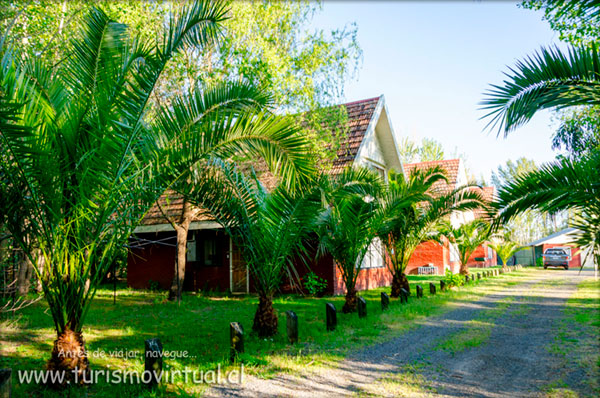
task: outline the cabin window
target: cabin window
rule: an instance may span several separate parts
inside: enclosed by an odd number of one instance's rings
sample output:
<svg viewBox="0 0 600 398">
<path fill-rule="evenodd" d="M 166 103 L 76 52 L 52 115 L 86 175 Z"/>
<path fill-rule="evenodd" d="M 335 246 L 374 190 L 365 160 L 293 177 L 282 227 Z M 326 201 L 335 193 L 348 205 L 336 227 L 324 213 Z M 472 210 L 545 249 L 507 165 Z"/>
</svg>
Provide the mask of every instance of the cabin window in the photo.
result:
<svg viewBox="0 0 600 398">
<path fill-rule="evenodd" d="M 219 267 L 224 265 L 225 253 L 227 249 L 226 243 L 228 243 L 227 236 L 223 231 L 207 230 L 199 230 L 196 235 L 197 243 L 196 256 L 198 265 L 206 267 Z"/>
</svg>

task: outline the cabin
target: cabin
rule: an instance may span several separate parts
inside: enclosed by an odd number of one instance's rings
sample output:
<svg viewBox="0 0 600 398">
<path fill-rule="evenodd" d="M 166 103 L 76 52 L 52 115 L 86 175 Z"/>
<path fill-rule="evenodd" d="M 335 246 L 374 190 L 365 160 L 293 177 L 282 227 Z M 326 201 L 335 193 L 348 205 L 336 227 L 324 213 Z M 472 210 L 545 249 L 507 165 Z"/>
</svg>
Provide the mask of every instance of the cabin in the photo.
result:
<svg viewBox="0 0 600 398">
<path fill-rule="evenodd" d="M 442 244 L 436 241 L 428 241 L 420 244 L 415 251 L 405 271 L 406 274 L 432 273 L 442 275 L 449 269 L 454 273 L 458 272 L 460 266 L 458 252 L 455 246 L 446 241 Z M 454 159 L 402 164 L 406 179 L 409 178 L 414 170 L 425 170 L 438 166 L 445 170 L 448 182 L 438 181 L 433 185 L 432 190 L 434 195 L 448 194 L 453 190 L 468 183 L 465 167 L 462 158 Z M 468 263 L 469 267 L 488 267 L 496 265 L 496 253 L 485 243 L 478 247 L 471 256 Z M 479 210 L 473 211 L 455 212 L 450 215 L 450 223 L 455 227 L 479 217 L 485 217 L 484 211 Z M 485 201 L 493 201 L 494 187 L 484 187 L 479 189 Z"/>
<path fill-rule="evenodd" d="M 184 289 L 194 291 L 228 291 L 234 293 L 248 293 L 253 291 L 252 280 L 241 253 L 222 228 L 200 209 L 195 209 L 194 217 L 190 225 L 188 236 Z M 369 167 L 381 174 L 385 180 L 390 170 L 403 173 L 398 144 L 390 119 L 384 96 L 338 105 L 345 108 L 347 116 L 346 123 L 347 131 L 329 172 L 338 173 L 346 167 Z M 183 213 L 184 198 L 168 191 L 148 213 L 134 232 L 129 247 L 127 281 L 131 288 L 157 288 L 168 289 L 173 279 L 176 254 L 176 236 L 174 228 L 165 216 L 176 219 Z M 376 240 L 372 244 L 364 260 L 357 284 L 359 290 L 391 285 L 391 276 L 386 266 L 381 242 Z M 326 294 L 344 294 L 345 289 L 339 270 L 331 257 L 327 255 L 319 257 L 313 255 L 310 264 L 298 264 L 298 272 L 301 277 L 311 271 L 327 281 Z M 292 287 L 288 280 L 282 284 L 281 291 L 289 291 Z"/>
</svg>

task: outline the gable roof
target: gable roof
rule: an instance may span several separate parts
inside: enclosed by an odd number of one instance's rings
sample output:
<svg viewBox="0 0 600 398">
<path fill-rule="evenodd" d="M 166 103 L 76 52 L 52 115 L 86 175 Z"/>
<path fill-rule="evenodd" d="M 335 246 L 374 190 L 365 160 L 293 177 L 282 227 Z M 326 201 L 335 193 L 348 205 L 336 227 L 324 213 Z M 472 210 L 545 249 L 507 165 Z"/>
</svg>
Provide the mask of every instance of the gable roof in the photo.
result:
<svg viewBox="0 0 600 398">
<path fill-rule="evenodd" d="M 432 193 L 439 195 L 447 194 L 457 188 L 457 184 L 459 179 L 459 172 L 461 159 L 450 159 L 448 160 L 443 160 L 413 163 L 407 163 L 403 164 L 405 178 L 409 178 L 415 170 L 426 170 L 438 166 L 445 170 L 448 182 L 440 181 L 436 182 L 432 187 Z"/>
<path fill-rule="evenodd" d="M 374 116 L 377 106 L 381 97 L 375 97 L 367 99 L 339 105 L 339 107 L 345 107 L 347 114 L 347 124 L 348 130 L 346 134 L 346 139 L 337 153 L 337 158 L 333 160 L 333 166 L 331 170 L 332 173 L 339 173 L 345 168 L 353 164 L 359 151 L 361 145 Z"/>
<path fill-rule="evenodd" d="M 488 204 L 493 202 L 495 198 L 495 186 L 488 186 L 486 187 L 475 187 L 474 190 L 480 193 L 484 202 L 488 203 Z M 490 215 L 483 209 L 480 208 L 473 211 L 474 217 L 476 218 L 489 219 Z"/>
<path fill-rule="evenodd" d="M 541 245 L 545 243 L 557 243 L 555 244 L 569 243 L 574 240 L 574 236 L 580 232 L 578 229 L 569 227 L 552 234 L 530 243 L 525 246 L 537 246 Z"/>
<path fill-rule="evenodd" d="M 345 135 L 345 139 L 337 153 L 337 158 L 333 160 L 333 165 L 329 172 L 333 174 L 339 173 L 345 168 L 353 165 L 355 161 L 365 137 L 372 127 L 374 131 L 376 119 L 380 114 L 376 112 L 383 106 L 383 96 L 366 99 L 342 104 L 336 107 L 346 107 L 348 130 Z M 159 230 L 173 230 L 163 214 L 163 210 L 171 218 L 176 220 L 180 217 L 183 206 L 183 196 L 173 192 L 168 192 L 158 200 L 160 207 L 155 203 L 140 223 L 140 227 L 136 228 L 136 232 L 155 232 L 158 226 L 165 225 Z M 195 208 L 195 212 L 190 229 L 195 229 L 201 224 L 208 224 L 213 225 L 213 218 L 205 212 Z M 275 184 L 275 180 L 271 175 L 266 184 Z"/>
</svg>

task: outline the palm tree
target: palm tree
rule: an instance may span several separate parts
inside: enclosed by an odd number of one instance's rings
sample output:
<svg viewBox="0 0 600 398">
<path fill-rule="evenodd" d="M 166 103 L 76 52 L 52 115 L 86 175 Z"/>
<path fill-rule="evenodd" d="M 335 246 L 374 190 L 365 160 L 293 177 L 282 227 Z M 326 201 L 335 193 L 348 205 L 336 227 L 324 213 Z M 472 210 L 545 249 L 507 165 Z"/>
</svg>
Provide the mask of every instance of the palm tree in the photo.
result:
<svg viewBox="0 0 600 398">
<path fill-rule="evenodd" d="M 519 251 L 521 250 L 521 246 L 514 242 L 510 241 L 505 241 L 503 242 L 494 244 L 490 243 L 489 245 L 497 254 L 501 259 L 503 264 L 503 268 L 507 267 L 507 262 Z"/>
<path fill-rule="evenodd" d="M 481 245 L 487 241 L 490 235 L 490 225 L 485 221 L 481 219 L 477 219 L 464 223 L 456 227 L 446 220 L 441 225 L 438 232 L 440 237 L 445 237 L 452 244 L 456 245 L 459 254 L 460 270 L 460 274 L 465 275 L 469 275 L 468 261 L 475 250 Z"/>
<path fill-rule="evenodd" d="M 376 235 L 380 220 L 376 215 L 378 204 L 378 198 L 382 188 L 382 182 L 379 176 L 367 169 L 347 169 L 342 174 L 323 177 L 319 184 L 323 195 L 324 209 L 320 217 L 318 231 L 320 242 L 320 250 L 322 254 L 326 252 L 332 256 L 339 270 L 347 291 L 342 311 L 347 313 L 356 311 L 357 301 L 356 282 L 362 267 L 364 258 Z"/>
<path fill-rule="evenodd" d="M 259 304 L 254 318 L 253 329 L 262 337 L 268 337 L 277 333 L 278 318 L 273 308 L 273 297 L 279 287 L 284 274 L 295 276 L 294 259 L 306 255 L 305 248 L 306 239 L 313 230 L 320 207 L 319 197 L 314 191 L 299 187 L 292 189 L 281 183 L 270 192 L 266 189 L 256 175 L 246 176 L 233 166 L 216 159 L 201 177 L 204 184 L 195 186 L 189 197 L 190 202 L 206 207 L 216 219 L 227 231 L 241 251 L 259 296 Z"/>
<path fill-rule="evenodd" d="M 399 297 L 401 287 L 410 292 L 410 288 L 405 271 L 412 256 L 419 244 L 432 238 L 436 227 L 440 221 L 454 212 L 475 209 L 483 205 L 481 196 L 469 186 L 460 187 L 447 194 L 438 195 L 434 189 L 435 183 L 447 181 L 446 174 L 443 168 L 438 166 L 423 170 L 416 169 L 406 180 L 402 174 L 390 172 L 389 183 L 381 199 L 382 204 L 378 215 L 383 220 L 377 233 L 391 261 L 387 265 L 392 275 L 391 297 Z"/>
<path fill-rule="evenodd" d="M 540 109 L 559 109 L 581 105 L 600 105 L 600 57 L 597 46 L 588 47 L 571 48 L 565 53 L 556 48 L 543 48 L 533 56 L 521 61 L 507 73 L 507 78 L 502 85 L 493 85 L 483 102 L 483 108 L 489 112 L 484 116 L 491 119 L 488 125 L 499 127 L 499 131 L 505 134 L 528 122 Z M 580 212 L 580 217 L 573 223 L 581 232 L 578 238 L 578 245 L 592 247 L 596 263 L 600 262 L 600 230 L 597 222 L 600 217 L 600 197 L 597 190 L 600 185 L 599 160 L 599 150 L 577 160 L 560 159 L 520 177 L 499 190 L 499 201 L 498 206 L 500 222 L 509 220 L 514 216 L 531 208 L 554 212 L 570 209 Z M 600 9 L 596 1 L 586 1 L 578 6 L 585 17 L 600 15 Z"/>
<path fill-rule="evenodd" d="M 0 221 L 35 265 L 37 252 L 43 259 L 44 267 L 38 273 L 57 335 L 47 369 L 66 373 L 64 382 L 68 383 L 75 375 L 70 371 L 76 368 L 82 377 L 89 367 L 81 331 L 86 315 L 99 283 L 140 220 L 161 193 L 179 179 L 188 179 L 199 165 L 214 156 L 228 158 L 240 153 L 262 156 L 268 165 L 292 179 L 310 174 L 303 140 L 289 120 L 266 114 L 212 111 L 216 104 L 236 99 L 242 91 L 249 98 L 261 97 L 261 91 L 242 84 L 232 84 L 179 98 L 168 107 L 158 107 L 155 119 L 150 118 L 149 102 L 158 79 L 171 58 L 186 45 L 208 47 L 217 39 L 220 24 L 227 15 L 226 3 L 199 1 L 185 7 L 169 21 L 166 34 L 155 44 L 130 36 L 126 26 L 111 20 L 98 8 L 91 9 L 83 21 L 79 34 L 70 44 L 69 57 L 53 69 L 39 61 L 3 50 L 0 68 L 0 185 Z"/>
</svg>

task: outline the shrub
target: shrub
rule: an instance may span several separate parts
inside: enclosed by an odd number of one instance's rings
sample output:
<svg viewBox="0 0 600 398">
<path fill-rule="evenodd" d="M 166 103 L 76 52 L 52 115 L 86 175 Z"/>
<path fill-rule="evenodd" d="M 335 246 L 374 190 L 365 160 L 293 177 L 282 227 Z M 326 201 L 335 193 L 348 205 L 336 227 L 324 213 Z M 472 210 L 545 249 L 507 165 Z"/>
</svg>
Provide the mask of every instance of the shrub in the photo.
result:
<svg viewBox="0 0 600 398">
<path fill-rule="evenodd" d="M 323 279 L 318 276 L 313 272 L 309 272 L 306 276 L 303 283 L 305 290 L 311 295 L 320 295 L 325 291 L 327 287 L 327 282 Z"/>
<path fill-rule="evenodd" d="M 543 259 L 542 257 L 538 257 L 536 260 L 536 264 L 535 265 L 539 267 L 543 267 Z"/>
<path fill-rule="evenodd" d="M 445 280 L 446 284 L 450 287 L 455 286 L 460 286 L 464 284 L 464 277 L 460 274 L 459 273 L 455 274 L 450 270 L 446 270 L 445 276 Z"/>
</svg>

